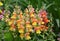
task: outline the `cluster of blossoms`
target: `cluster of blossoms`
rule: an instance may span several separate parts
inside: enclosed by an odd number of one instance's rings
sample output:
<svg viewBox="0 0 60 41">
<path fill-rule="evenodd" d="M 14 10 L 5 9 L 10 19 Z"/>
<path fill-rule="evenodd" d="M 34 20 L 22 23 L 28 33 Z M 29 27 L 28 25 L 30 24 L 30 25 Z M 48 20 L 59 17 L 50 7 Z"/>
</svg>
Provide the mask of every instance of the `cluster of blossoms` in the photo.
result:
<svg viewBox="0 0 60 41">
<path fill-rule="evenodd" d="M 19 8 L 18 10 L 14 10 L 13 14 L 12 15 L 8 20 L 8 23 L 10 27 L 11 32 L 12 31 L 14 31 L 19 30 L 17 31 L 21 34 L 19 35 L 21 39 L 25 38 L 26 40 L 30 40 L 31 38 L 30 33 L 40 34 L 41 33 L 44 31 L 47 31 L 48 29 L 47 23 L 49 23 L 50 22 L 47 17 L 47 12 L 45 10 L 41 9 L 38 13 L 37 15 L 34 9 L 30 4 L 28 7 L 28 9 L 27 7 L 24 11 L 24 14 Z"/>
<path fill-rule="evenodd" d="M 4 9 L 2 9 L 0 8 L 0 17 L 0 21 L 4 16 Z M 2 4 L 4 3 L 0 2 L 0 7 L 1 7 L 2 6 L 4 5 Z"/>
</svg>

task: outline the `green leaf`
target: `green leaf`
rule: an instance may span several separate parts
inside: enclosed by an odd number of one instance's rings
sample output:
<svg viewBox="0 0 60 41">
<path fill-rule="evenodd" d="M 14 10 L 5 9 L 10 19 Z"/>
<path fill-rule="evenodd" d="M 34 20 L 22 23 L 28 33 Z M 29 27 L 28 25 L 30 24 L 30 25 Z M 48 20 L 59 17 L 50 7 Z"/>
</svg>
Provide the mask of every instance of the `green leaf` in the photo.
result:
<svg viewBox="0 0 60 41">
<path fill-rule="evenodd" d="M 22 41 L 18 35 L 15 39 L 15 41 Z"/>
<path fill-rule="evenodd" d="M 13 41 L 13 37 L 11 33 L 10 32 L 6 32 L 4 35 L 4 37 L 5 41 Z"/>
</svg>

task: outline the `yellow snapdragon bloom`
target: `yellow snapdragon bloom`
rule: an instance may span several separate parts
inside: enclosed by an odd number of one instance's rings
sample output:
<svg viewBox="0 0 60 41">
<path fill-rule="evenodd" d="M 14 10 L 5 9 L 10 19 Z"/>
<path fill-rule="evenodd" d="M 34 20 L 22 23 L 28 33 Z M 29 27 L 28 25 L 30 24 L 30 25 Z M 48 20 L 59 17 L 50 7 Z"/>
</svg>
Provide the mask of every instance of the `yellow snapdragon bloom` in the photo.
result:
<svg viewBox="0 0 60 41">
<path fill-rule="evenodd" d="M 12 20 L 7 23 L 10 25 L 13 23 L 13 20 Z"/>
<path fill-rule="evenodd" d="M 30 17 L 34 17 L 34 14 L 30 14 Z"/>
<path fill-rule="evenodd" d="M 16 16 L 13 16 L 10 18 L 15 19 L 16 19 Z"/>
<path fill-rule="evenodd" d="M 20 35 L 21 40 L 22 39 L 24 38 L 24 34 L 22 32 Z"/>
<path fill-rule="evenodd" d="M 2 13 L 2 10 L 0 8 L 0 13 Z"/>
<path fill-rule="evenodd" d="M 20 23 L 18 23 L 17 26 L 20 27 Z"/>
<path fill-rule="evenodd" d="M 2 4 L 4 3 L 0 2 L 0 6 L 4 5 Z"/>
<path fill-rule="evenodd" d="M 17 15 L 16 13 L 11 16 L 12 19 L 16 19 Z"/>
<path fill-rule="evenodd" d="M 35 26 L 37 25 L 37 22 L 33 22 L 32 25 Z"/>
<path fill-rule="evenodd" d="M 42 32 L 40 30 L 36 30 L 36 34 L 40 34 Z"/>
<path fill-rule="evenodd" d="M 29 24 L 26 25 L 27 28 L 31 28 L 32 26 Z"/>
<path fill-rule="evenodd" d="M 25 30 L 21 29 L 20 28 L 19 33 L 24 33 L 24 31 Z"/>
<path fill-rule="evenodd" d="M 32 38 L 29 36 L 30 35 L 26 36 L 26 38 L 24 39 L 29 40 Z"/>
<path fill-rule="evenodd" d="M 11 27 L 8 29 L 11 31 L 15 31 L 15 28 Z"/>
<path fill-rule="evenodd" d="M 26 28 L 26 32 L 33 32 L 33 29 L 31 28 Z"/>
<path fill-rule="evenodd" d="M 44 24 L 44 22 L 41 22 L 41 24 Z"/>
</svg>

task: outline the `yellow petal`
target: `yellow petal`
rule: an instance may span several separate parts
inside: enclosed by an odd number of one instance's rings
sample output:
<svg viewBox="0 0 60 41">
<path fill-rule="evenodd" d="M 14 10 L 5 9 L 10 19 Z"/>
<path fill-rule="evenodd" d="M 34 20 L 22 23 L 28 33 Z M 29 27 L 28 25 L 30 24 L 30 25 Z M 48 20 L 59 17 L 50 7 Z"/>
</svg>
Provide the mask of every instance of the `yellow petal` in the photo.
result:
<svg viewBox="0 0 60 41">
<path fill-rule="evenodd" d="M 37 25 L 37 22 L 33 22 L 32 25 L 35 26 Z"/>
<path fill-rule="evenodd" d="M 15 31 L 15 28 L 11 27 L 10 28 L 9 30 L 11 31 Z"/>
<path fill-rule="evenodd" d="M 15 17 L 14 15 L 10 18 L 15 19 L 16 19 L 16 15 Z"/>
<path fill-rule="evenodd" d="M 34 14 L 31 14 L 30 17 L 34 17 Z"/>
<path fill-rule="evenodd" d="M 8 24 L 10 25 L 14 22 L 11 21 L 9 21 Z"/>
<path fill-rule="evenodd" d="M 26 27 L 29 28 L 32 26 L 29 24 L 27 24 Z"/>
<path fill-rule="evenodd" d="M 41 22 L 41 24 L 44 24 L 44 22 Z"/>
<path fill-rule="evenodd" d="M 20 23 L 18 23 L 17 26 L 20 27 Z"/>
<path fill-rule="evenodd" d="M 24 31 L 25 30 L 21 29 L 20 28 L 19 33 L 24 33 Z"/>
</svg>

